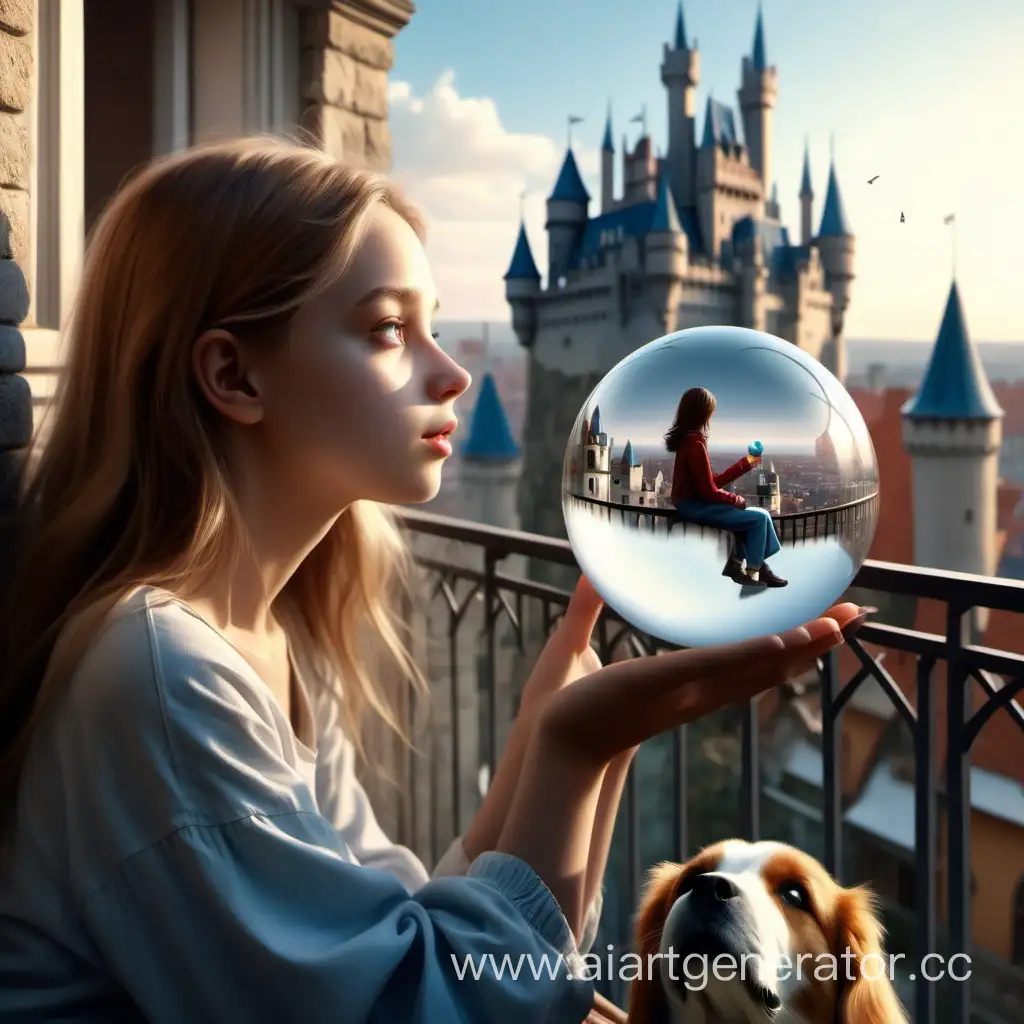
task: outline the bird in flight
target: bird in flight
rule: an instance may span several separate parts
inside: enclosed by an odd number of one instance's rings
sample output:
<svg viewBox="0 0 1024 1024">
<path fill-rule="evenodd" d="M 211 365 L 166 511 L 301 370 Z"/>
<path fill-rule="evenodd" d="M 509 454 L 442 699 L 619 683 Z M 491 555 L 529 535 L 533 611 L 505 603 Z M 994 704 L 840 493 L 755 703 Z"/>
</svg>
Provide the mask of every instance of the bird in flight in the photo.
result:
<svg viewBox="0 0 1024 1024">
<path fill-rule="evenodd" d="M 868 180 L 868 184 L 872 184 L 877 180 L 880 175 L 877 175 Z"/>
</svg>

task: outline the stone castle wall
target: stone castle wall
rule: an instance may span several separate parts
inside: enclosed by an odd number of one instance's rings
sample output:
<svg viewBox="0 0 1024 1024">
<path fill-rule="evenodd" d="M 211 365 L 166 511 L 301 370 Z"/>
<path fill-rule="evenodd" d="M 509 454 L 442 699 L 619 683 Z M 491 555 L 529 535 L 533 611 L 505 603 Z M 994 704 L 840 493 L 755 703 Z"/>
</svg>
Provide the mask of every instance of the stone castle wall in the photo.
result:
<svg viewBox="0 0 1024 1024">
<path fill-rule="evenodd" d="M 28 113 L 32 96 L 32 80 L 34 61 L 31 36 L 34 4 L 30 0 L 0 0 L 0 208 L 10 223 L 12 256 L 21 266 L 27 269 L 29 248 L 30 216 L 29 180 L 30 164 Z"/>
<path fill-rule="evenodd" d="M 388 123 L 388 75 L 393 63 L 393 37 L 408 21 L 415 9 L 409 0 L 380 0 L 372 4 L 348 3 L 341 9 L 303 11 L 302 16 L 302 127 L 313 133 L 329 153 L 350 163 L 388 171 L 391 161 L 391 141 Z"/>
</svg>

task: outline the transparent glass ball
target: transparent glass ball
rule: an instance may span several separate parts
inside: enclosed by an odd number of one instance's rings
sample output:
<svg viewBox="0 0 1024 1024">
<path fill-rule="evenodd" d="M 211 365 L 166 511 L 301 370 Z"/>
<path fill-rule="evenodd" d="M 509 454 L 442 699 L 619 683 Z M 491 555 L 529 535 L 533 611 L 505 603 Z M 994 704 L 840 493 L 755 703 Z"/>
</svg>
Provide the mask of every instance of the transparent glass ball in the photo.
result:
<svg viewBox="0 0 1024 1024">
<path fill-rule="evenodd" d="M 847 390 L 821 363 L 789 342 L 764 332 L 728 326 L 706 326 L 674 332 L 633 351 L 604 377 L 581 408 L 566 447 L 561 498 L 568 537 L 581 569 L 610 607 L 634 627 L 664 641 L 690 647 L 730 642 L 789 629 L 817 616 L 842 597 L 868 554 L 875 532 L 880 498 L 876 456 L 866 424 Z M 744 509 L 726 495 L 742 496 Z"/>
</svg>

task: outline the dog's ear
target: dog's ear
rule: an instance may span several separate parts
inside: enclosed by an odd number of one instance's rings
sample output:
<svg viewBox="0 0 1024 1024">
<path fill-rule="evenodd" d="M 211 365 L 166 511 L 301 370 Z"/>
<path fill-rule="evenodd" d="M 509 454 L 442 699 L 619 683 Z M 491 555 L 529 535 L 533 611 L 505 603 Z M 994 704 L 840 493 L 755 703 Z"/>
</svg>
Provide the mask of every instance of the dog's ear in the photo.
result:
<svg viewBox="0 0 1024 1024">
<path fill-rule="evenodd" d="M 882 927 L 879 921 L 876 901 L 867 889 L 859 887 L 842 891 L 837 902 L 837 957 L 839 984 L 837 996 L 839 1003 L 838 1021 L 842 1024 L 909 1024 L 909 1018 L 892 985 L 892 964 L 884 949 Z"/>
<path fill-rule="evenodd" d="M 655 866 L 648 872 L 634 930 L 635 950 L 640 960 L 640 976 L 629 985 L 627 1024 L 670 1024 L 669 1006 L 657 972 L 658 960 L 652 958 L 658 953 L 666 918 L 673 902 L 673 898 L 683 868 L 680 864 L 664 863 Z"/>
</svg>

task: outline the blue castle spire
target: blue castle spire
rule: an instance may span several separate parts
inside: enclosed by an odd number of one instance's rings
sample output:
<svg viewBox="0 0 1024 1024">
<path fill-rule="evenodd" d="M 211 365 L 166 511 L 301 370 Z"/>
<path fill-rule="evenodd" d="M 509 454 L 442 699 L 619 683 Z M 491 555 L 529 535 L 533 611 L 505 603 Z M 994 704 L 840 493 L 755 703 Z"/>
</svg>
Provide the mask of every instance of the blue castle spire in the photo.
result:
<svg viewBox="0 0 1024 1024">
<path fill-rule="evenodd" d="M 575 202 L 585 204 L 589 202 L 590 196 L 583 182 L 571 148 L 566 151 L 565 158 L 553 191 L 548 200 Z"/>
<path fill-rule="evenodd" d="M 621 459 L 622 463 L 630 467 L 640 466 L 641 462 L 632 445 L 631 440 L 627 440 Z"/>
<path fill-rule="evenodd" d="M 800 194 L 801 197 L 814 195 L 811 183 L 811 176 L 809 154 L 809 143 L 805 138 L 805 146 L 803 166 Z"/>
<path fill-rule="evenodd" d="M 686 35 L 682 0 L 678 1 L 674 38 L 674 50 L 679 51 L 688 49 Z"/>
<path fill-rule="evenodd" d="M 970 340 L 958 289 L 955 280 L 951 286 L 938 334 L 920 390 L 903 408 L 903 414 L 913 420 L 989 420 L 1001 418 L 1004 413 L 993 393 L 976 348 Z"/>
<path fill-rule="evenodd" d="M 608 152 L 614 152 L 614 147 L 612 137 L 612 125 L 611 102 L 609 101 L 606 123 L 602 145 L 602 150 Z"/>
<path fill-rule="evenodd" d="M 752 55 L 752 63 L 754 68 L 758 70 L 765 70 L 767 66 L 763 19 L 763 11 L 759 5 Z"/>
<path fill-rule="evenodd" d="M 849 226 L 838 183 L 834 162 L 830 166 L 828 183 L 824 207 L 818 235 L 825 237 L 840 236 L 853 237 Z"/>
<path fill-rule="evenodd" d="M 670 189 L 666 171 L 662 170 L 659 179 L 659 184 L 655 210 L 649 232 L 672 232 L 681 233 L 682 230 L 678 216 L 675 201 Z"/>
<path fill-rule="evenodd" d="M 512 259 L 509 268 L 504 276 L 504 280 L 517 279 L 530 279 L 539 281 L 541 277 L 535 262 L 525 229 L 525 224 L 521 222 L 516 244 Z"/>
<path fill-rule="evenodd" d="M 472 416 L 469 435 L 461 450 L 461 454 L 465 459 L 481 462 L 507 462 L 519 457 L 520 450 L 514 439 L 492 375 L 489 371 L 483 377 L 480 390 Z"/>
</svg>

